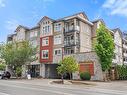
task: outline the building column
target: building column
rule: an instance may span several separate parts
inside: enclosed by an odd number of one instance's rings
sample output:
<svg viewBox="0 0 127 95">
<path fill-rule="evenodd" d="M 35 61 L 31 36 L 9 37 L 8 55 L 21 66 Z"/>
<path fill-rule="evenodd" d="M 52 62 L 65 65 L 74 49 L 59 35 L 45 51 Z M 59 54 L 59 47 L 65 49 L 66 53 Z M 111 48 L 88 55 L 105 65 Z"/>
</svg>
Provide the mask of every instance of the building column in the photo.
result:
<svg viewBox="0 0 127 95">
<path fill-rule="evenodd" d="M 77 27 L 76 23 L 76 19 L 74 19 L 74 28 L 76 31 L 76 25 Z"/>
<path fill-rule="evenodd" d="M 74 40 L 75 46 L 76 44 L 76 33 L 77 35 L 76 31 L 74 33 Z M 76 29 L 76 19 L 74 19 L 74 29 L 75 31 Z M 78 52 L 76 50 L 76 46 L 74 48 L 74 53 Z"/>
<path fill-rule="evenodd" d="M 45 77 L 45 64 L 42 64 L 41 62 L 40 67 L 40 77 L 41 75 L 44 79 Z"/>
</svg>

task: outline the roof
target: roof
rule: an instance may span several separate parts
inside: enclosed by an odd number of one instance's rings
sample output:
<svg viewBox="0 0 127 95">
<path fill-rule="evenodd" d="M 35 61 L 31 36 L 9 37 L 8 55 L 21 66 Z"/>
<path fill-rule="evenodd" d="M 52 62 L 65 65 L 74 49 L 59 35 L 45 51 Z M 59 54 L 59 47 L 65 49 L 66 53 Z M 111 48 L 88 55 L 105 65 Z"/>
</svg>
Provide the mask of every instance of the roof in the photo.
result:
<svg viewBox="0 0 127 95">
<path fill-rule="evenodd" d="M 43 20 L 48 19 L 50 19 L 52 21 L 56 21 L 52 19 L 47 16 L 45 16 L 38 22 L 38 26 Z"/>
<path fill-rule="evenodd" d="M 39 25 L 36 26 L 31 28 L 30 30 L 32 30 L 36 29 L 40 27 Z"/>
<path fill-rule="evenodd" d="M 15 31 L 16 33 L 19 28 L 24 28 L 25 30 L 29 30 L 29 28 L 25 26 L 21 25 L 19 25 L 16 29 Z"/>
<path fill-rule="evenodd" d="M 120 28 L 116 28 L 111 30 L 115 33 L 117 30 L 122 38 L 122 36 L 123 36 L 121 31 Z"/>
<path fill-rule="evenodd" d="M 8 37 L 12 37 L 17 34 L 9 34 Z"/>
<path fill-rule="evenodd" d="M 92 23 L 96 23 L 100 21 L 105 25 L 105 23 L 103 19 L 97 19 L 93 21 L 92 22 Z"/>
<path fill-rule="evenodd" d="M 81 12 L 68 16 L 55 20 L 58 21 L 63 21 L 68 18 L 71 17 L 76 16 L 82 14 L 84 17 L 85 18 L 88 20 L 89 20 L 86 14 L 84 13 L 86 12 Z"/>
<path fill-rule="evenodd" d="M 58 19 L 55 20 L 50 18 L 46 16 L 45 16 L 40 20 L 38 24 L 39 24 L 45 19 L 49 19 L 53 22 L 55 22 L 64 21 L 75 17 L 79 17 L 79 15 L 80 15 L 84 16 L 82 17 L 89 21 L 88 17 L 87 16 L 84 12 L 81 12 L 68 16 Z"/>
</svg>

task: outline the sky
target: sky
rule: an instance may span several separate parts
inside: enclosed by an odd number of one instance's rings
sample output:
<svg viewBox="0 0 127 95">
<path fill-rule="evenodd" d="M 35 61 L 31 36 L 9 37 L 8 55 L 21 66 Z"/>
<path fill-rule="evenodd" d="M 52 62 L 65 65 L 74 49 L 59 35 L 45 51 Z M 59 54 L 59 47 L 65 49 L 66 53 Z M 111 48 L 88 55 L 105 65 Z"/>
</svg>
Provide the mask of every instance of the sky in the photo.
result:
<svg viewBox="0 0 127 95">
<path fill-rule="evenodd" d="M 17 26 L 20 25 L 26 26 L 31 28 L 32 27 L 36 26 L 36 25 L 43 16 L 47 16 L 53 19 L 57 19 L 74 14 L 80 12 L 85 12 L 85 13 L 88 17 L 90 21 L 93 21 L 97 19 L 102 19 L 104 20 L 106 24 L 110 29 L 119 28 L 123 31 L 126 31 L 127 29 L 127 0 L 0 0 L 0 42 L 6 42 L 7 35 L 13 33 Z"/>
</svg>

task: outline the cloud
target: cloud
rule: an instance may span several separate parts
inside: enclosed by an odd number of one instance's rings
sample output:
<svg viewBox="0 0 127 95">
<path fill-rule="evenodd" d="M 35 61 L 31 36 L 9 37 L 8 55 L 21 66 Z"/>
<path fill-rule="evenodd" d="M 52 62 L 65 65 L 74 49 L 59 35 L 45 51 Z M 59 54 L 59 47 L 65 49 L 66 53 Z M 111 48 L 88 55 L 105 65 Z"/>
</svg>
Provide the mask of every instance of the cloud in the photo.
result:
<svg viewBox="0 0 127 95">
<path fill-rule="evenodd" d="M 0 0 L 0 7 L 5 7 L 5 0 Z"/>
<path fill-rule="evenodd" d="M 9 32 L 13 32 L 19 24 L 20 23 L 16 20 L 12 19 L 5 22 L 5 27 Z"/>
<path fill-rule="evenodd" d="M 111 15 L 119 15 L 126 16 L 127 18 L 127 0 L 106 0 L 102 6 L 103 8 L 108 9 Z"/>
</svg>

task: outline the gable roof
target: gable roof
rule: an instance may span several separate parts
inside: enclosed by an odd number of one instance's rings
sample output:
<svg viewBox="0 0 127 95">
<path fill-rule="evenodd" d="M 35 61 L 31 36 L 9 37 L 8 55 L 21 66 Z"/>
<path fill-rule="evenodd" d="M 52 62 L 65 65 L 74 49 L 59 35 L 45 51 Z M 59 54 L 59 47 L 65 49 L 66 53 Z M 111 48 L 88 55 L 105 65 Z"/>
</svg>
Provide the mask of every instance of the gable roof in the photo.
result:
<svg viewBox="0 0 127 95">
<path fill-rule="evenodd" d="M 38 25 L 46 19 L 48 19 L 52 21 L 53 22 L 54 21 L 56 21 L 52 19 L 47 16 L 44 16 L 38 23 Z"/>
<path fill-rule="evenodd" d="M 74 16 L 82 15 L 85 19 L 89 20 L 86 14 L 84 13 L 86 12 L 81 12 L 68 16 L 55 20 L 58 21 L 63 21 L 71 17 L 76 17 Z"/>
<path fill-rule="evenodd" d="M 121 31 L 120 28 L 114 28 L 116 29 L 112 29 L 112 30 L 114 33 L 118 31 L 118 32 L 122 38 L 122 36 L 123 36 Z"/>
<path fill-rule="evenodd" d="M 100 21 L 101 22 L 105 25 L 106 25 L 103 19 L 98 19 L 93 21 L 92 22 L 92 23 L 96 23 Z"/>
<path fill-rule="evenodd" d="M 15 31 L 16 33 L 19 28 L 24 28 L 25 30 L 29 30 L 29 28 L 21 25 L 19 25 L 16 29 Z"/>
</svg>

